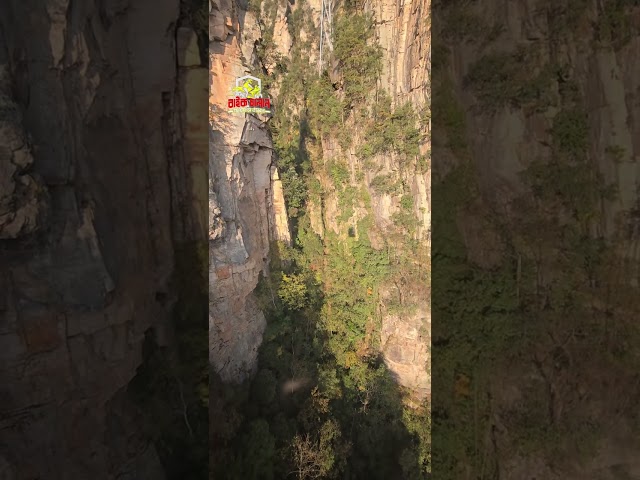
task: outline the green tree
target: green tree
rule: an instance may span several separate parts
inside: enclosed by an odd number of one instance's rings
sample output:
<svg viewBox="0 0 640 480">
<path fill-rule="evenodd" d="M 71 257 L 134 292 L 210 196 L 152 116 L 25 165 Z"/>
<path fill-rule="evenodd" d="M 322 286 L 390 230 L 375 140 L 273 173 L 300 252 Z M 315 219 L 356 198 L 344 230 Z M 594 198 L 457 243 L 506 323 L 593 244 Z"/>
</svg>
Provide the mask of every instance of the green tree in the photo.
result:
<svg viewBox="0 0 640 480">
<path fill-rule="evenodd" d="M 283 274 L 278 293 L 279 298 L 283 301 L 284 305 L 291 310 L 302 310 L 307 304 L 307 288 L 303 276 L 294 274 L 290 275 Z"/>
<path fill-rule="evenodd" d="M 276 453 L 275 440 L 270 431 L 268 422 L 263 419 L 258 419 L 253 421 L 250 425 L 249 431 L 244 435 L 243 442 L 245 447 L 242 467 L 243 471 L 242 480 L 274 480 L 274 460 Z"/>
</svg>

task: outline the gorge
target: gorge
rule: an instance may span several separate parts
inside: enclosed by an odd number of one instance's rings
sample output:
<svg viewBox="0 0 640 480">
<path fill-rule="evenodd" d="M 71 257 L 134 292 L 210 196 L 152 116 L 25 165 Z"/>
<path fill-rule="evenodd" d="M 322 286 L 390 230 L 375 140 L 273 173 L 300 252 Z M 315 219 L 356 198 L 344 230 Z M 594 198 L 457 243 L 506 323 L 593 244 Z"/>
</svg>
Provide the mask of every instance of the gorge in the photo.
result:
<svg viewBox="0 0 640 480">
<path fill-rule="evenodd" d="M 341 473 L 351 478 L 424 478 L 429 468 L 428 420 L 430 319 L 429 302 L 430 175 L 429 170 L 429 94 L 430 35 L 429 2 L 422 0 L 406 2 L 334 3 L 333 45 L 324 50 L 325 62 L 318 71 L 321 1 L 214 2 L 210 10 L 210 232 L 210 359 L 213 371 L 210 409 L 212 478 L 283 478 L 292 472 L 299 478 L 325 477 Z M 271 115 L 230 114 L 227 103 L 236 79 L 248 75 L 261 79 L 263 94 L 271 99 Z"/>
</svg>

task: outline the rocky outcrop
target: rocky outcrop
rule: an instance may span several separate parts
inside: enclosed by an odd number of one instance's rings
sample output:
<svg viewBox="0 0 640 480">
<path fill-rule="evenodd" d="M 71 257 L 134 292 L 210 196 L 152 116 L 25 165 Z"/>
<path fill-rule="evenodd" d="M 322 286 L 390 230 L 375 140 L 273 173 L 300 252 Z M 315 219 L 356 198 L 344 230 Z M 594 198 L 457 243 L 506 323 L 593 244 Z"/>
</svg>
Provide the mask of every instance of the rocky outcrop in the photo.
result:
<svg viewBox="0 0 640 480">
<path fill-rule="evenodd" d="M 369 186 L 376 176 L 387 176 L 395 182 L 407 184 L 413 204 L 412 212 L 417 228 L 413 239 L 419 242 L 422 258 L 415 261 L 422 273 L 408 285 L 400 287 L 404 291 L 402 314 L 393 313 L 388 304 L 399 295 L 396 288 L 383 288 L 380 309 L 382 320 L 380 343 L 387 367 L 401 386 L 405 387 L 413 398 L 419 401 L 430 395 L 429 351 L 430 337 L 430 293 L 426 275 L 430 249 L 431 209 L 430 191 L 431 185 L 431 169 L 418 169 L 416 164 L 401 168 L 399 157 L 392 153 L 376 156 L 369 161 L 375 166 L 365 168 L 357 153 L 360 146 L 371 140 L 363 136 L 357 125 L 353 125 L 353 144 L 347 151 L 343 150 L 336 138 L 326 137 L 321 140 L 324 160 L 346 159 L 351 172 L 351 186 L 360 189 L 364 180 L 355 176 L 356 166 L 365 173 L 364 177 L 371 200 L 375 224 L 367 234 L 374 248 L 381 249 L 388 245 L 399 251 L 406 247 L 406 233 L 394 226 L 393 216 L 400 211 L 400 195 L 379 192 Z M 383 50 L 381 87 L 391 95 L 393 105 L 397 107 L 408 102 L 419 116 L 430 109 L 430 2 L 426 0 L 414 0 L 402 3 L 391 3 L 382 0 L 365 3 L 365 10 L 373 15 L 376 27 L 376 39 Z M 329 195 L 322 200 L 322 206 L 313 203 L 309 206 L 312 229 L 322 237 L 326 228 L 338 235 L 346 235 L 338 221 L 341 213 L 337 195 Z M 428 159 L 430 150 L 430 126 L 428 121 L 421 132 L 423 139 L 420 145 L 420 154 Z M 354 225 L 367 214 L 366 208 L 356 208 L 351 221 Z M 316 15 L 320 10 L 321 2 L 309 2 Z"/>
<path fill-rule="evenodd" d="M 240 382 L 255 370 L 258 350 L 266 324 L 265 317 L 256 304 L 253 294 L 261 275 L 268 267 L 270 241 L 277 240 L 291 242 L 282 189 L 274 161 L 272 144 L 265 122 L 253 115 L 228 113 L 227 102 L 236 78 L 250 73 L 251 65 L 245 60 L 254 58 L 254 44 L 260 33 L 255 17 L 250 13 L 235 8 L 235 3 L 214 1 L 211 5 L 210 26 L 210 112 L 209 187 L 210 309 L 209 318 L 210 340 L 210 361 L 224 382 Z"/>
<path fill-rule="evenodd" d="M 0 65 L 0 106 L 2 110 L 0 121 L 0 135 L 3 140 L 0 155 L 0 239 L 16 239 L 36 232 L 45 223 L 44 214 L 48 208 L 48 204 L 45 187 L 31 175 L 27 172 L 33 165 L 33 157 L 26 133 L 23 129 L 21 112 L 12 97 L 11 86 L 11 78 L 6 58 Z"/>
<path fill-rule="evenodd" d="M 194 63 L 191 45 L 178 55 L 175 28 L 179 15 L 179 1 L 114 2 L 81 3 L 62 0 L 6 1 L 0 5 L 0 248 L 0 473 L 1 478 L 81 479 L 163 478 L 162 468 L 153 446 L 140 433 L 140 425 L 125 390 L 141 362 L 142 341 L 148 328 L 160 328 L 168 318 L 171 305 L 168 282 L 173 269 L 173 242 L 199 239 L 204 236 L 204 203 L 197 185 L 206 165 L 201 153 L 207 144 L 202 142 L 204 119 L 192 118 L 194 102 L 203 102 L 206 81 L 199 90 L 197 76 L 207 72 Z"/>
<path fill-rule="evenodd" d="M 375 15 L 377 25 L 378 41 L 383 49 L 384 56 L 381 83 L 384 88 L 391 93 L 398 103 L 409 101 L 417 108 L 428 106 L 430 87 L 431 39 L 431 25 L 430 16 L 431 4 L 430 0 L 413 0 L 402 2 L 390 2 L 386 0 L 380 0 L 367 5 Z"/>
</svg>

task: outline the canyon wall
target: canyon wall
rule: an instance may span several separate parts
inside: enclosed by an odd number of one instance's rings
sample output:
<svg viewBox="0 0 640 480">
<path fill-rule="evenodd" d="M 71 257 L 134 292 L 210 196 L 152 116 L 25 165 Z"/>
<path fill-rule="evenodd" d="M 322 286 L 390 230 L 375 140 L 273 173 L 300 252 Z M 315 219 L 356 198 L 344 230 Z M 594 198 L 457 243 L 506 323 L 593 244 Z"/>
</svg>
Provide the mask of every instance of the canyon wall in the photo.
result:
<svg viewBox="0 0 640 480">
<path fill-rule="evenodd" d="M 406 388 L 415 399 L 422 400 L 430 394 L 429 354 L 430 336 L 430 295 L 428 279 L 430 263 L 431 205 L 430 197 L 431 177 L 430 168 L 420 169 L 414 159 L 409 162 L 392 152 L 374 156 L 366 166 L 357 153 L 363 145 L 376 140 L 367 137 L 355 121 L 350 126 L 353 130 L 353 144 L 345 151 L 337 138 L 323 138 L 322 150 L 325 161 L 345 158 L 351 170 L 351 186 L 358 188 L 365 186 L 372 202 L 374 222 L 368 234 L 373 245 L 381 249 L 385 244 L 394 251 L 394 255 L 406 255 L 412 241 L 418 242 L 421 256 L 393 286 L 383 288 L 379 312 L 381 319 L 380 343 L 386 364 L 400 385 Z M 389 2 L 381 0 L 365 3 L 365 12 L 373 15 L 377 41 L 382 48 L 382 66 L 379 87 L 390 94 L 393 107 L 398 108 L 406 103 L 421 117 L 419 155 L 426 159 L 430 159 L 430 119 L 424 114 L 430 110 L 430 79 L 431 41 L 430 2 L 426 0 L 413 0 L 405 2 Z M 386 176 L 396 182 L 407 186 L 412 202 L 411 215 L 417 226 L 415 233 L 410 233 L 394 224 L 394 215 L 401 212 L 401 194 L 382 193 L 371 186 L 374 178 Z M 344 235 L 337 219 L 340 213 L 337 196 L 325 198 L 321 212 L 318 205 L 311 207 L 314 229 L 321 237 L 325 228 Z M 351 220 L 355 224 L 367 215 L 366 209 L 359 208 Z M 399 295 L 402 306 L 402 313 L 394 312 L 389 306 Z M 320 2 L 309 2 L 317 13 L 320 9 Z M 355 175 L 358 170 L 365 172 L 364 182 Z"/>
<path fill-rule="evenodd" d="M 0 4 L 0 132 L 3 137 L 0 152 L 0 450 L 0 476 L 7 479 L 164 478 L 156 451 L 141 432 L 139 413 L 125 392 L 142 360 L 142 342 L 147 329 L 164 329 L 174 300 L 168 283 L 174 267 L 174 244 L 205 238 L 205 140 L 204 121 L 193 107 L 206 101 L 206 71 L 201 65 L 192 30 L 176 30 L 180 12 L 179 2 L 115 1 L 76 3 L 63 0 L 7 1 Z"/>
</svg>

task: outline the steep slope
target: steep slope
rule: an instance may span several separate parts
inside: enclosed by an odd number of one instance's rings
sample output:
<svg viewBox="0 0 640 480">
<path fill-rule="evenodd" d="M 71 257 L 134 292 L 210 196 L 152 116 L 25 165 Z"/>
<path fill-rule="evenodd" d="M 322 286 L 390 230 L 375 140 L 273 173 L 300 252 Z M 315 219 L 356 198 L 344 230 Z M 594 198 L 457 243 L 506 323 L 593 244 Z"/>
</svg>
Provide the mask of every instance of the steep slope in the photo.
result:
<svg viewBox="0 0 640 480">
<path fill-rule="evenodd" d="M 199 55 L 190 30 L 175 31 L 180 14 L 180 2 L 101 2 L 84 4 L 59 0 L 42 2 L 6 1 L 0 7 L 0 134 L 0 288 L 0 477 L 5 478 L 163 478 L 164 472 L 155 449 L 143 432 L 140 412 L 133 404 L 126 390 L 142 360 L 142 342 L 147 329 L 165 329 L 175 297 L 168 283 L 174 267 L 174 244 L 201 239 L 206 232 L 202 216 L 204 206 L 197 174 L 207 165 L 196 155 L 207 146 L 202 127 L 204 119 L 193 118 L 193 105 L 205 100 Z"/>
<path fill-rule="evenodd" d="M 426 165 L 430 147 L 430 121 L 426 114 L 430 107 L 430 58 L 431 54 L 430 35 L 430 1 L 414 1 L 403 3 L 376 2 L 372 4 L 376 16 L 378 41 L 383 49 L 381 87 L 390 92 L 395 106 L 408 102 L 416 112 L 423 114 L 421 125 L 424 130 L 424 139 L 419 150 Z M 429 363 L 430 327 L 430 293 L 426 282 L 429 267 L 431 219 L 430 194 L 431 190 L 430 171 L 427 167 L 423 172 L 416 164 L 416 170 L 407 169 L 406 173 L 401 172 L 413 203 L 411 212 L 417 218 L 415 236 L 426 255 L 420 259 L 423 269 L 416 278 L 417 282 L 413 289 L 402 293 L 417 310 L 412 315 L 400 314 L 389 314 L 383 319 L 381 335 L 389 368 L 397 375 L 401 384 L 418 393 L 418 397 L 422 398 L 430 392 L 430 380 L 425 367 Z M 370 189 L 375 207 L 377 224 L 384 224 L 390 217 L 390 209 L 385 209 L 385 197 L 377 197 L 375 189 Z M 379 159 L 383 168 L 379 173 L 386 174 L 385 166 L 396 171 L 398 164 Z"/>
</svg>

